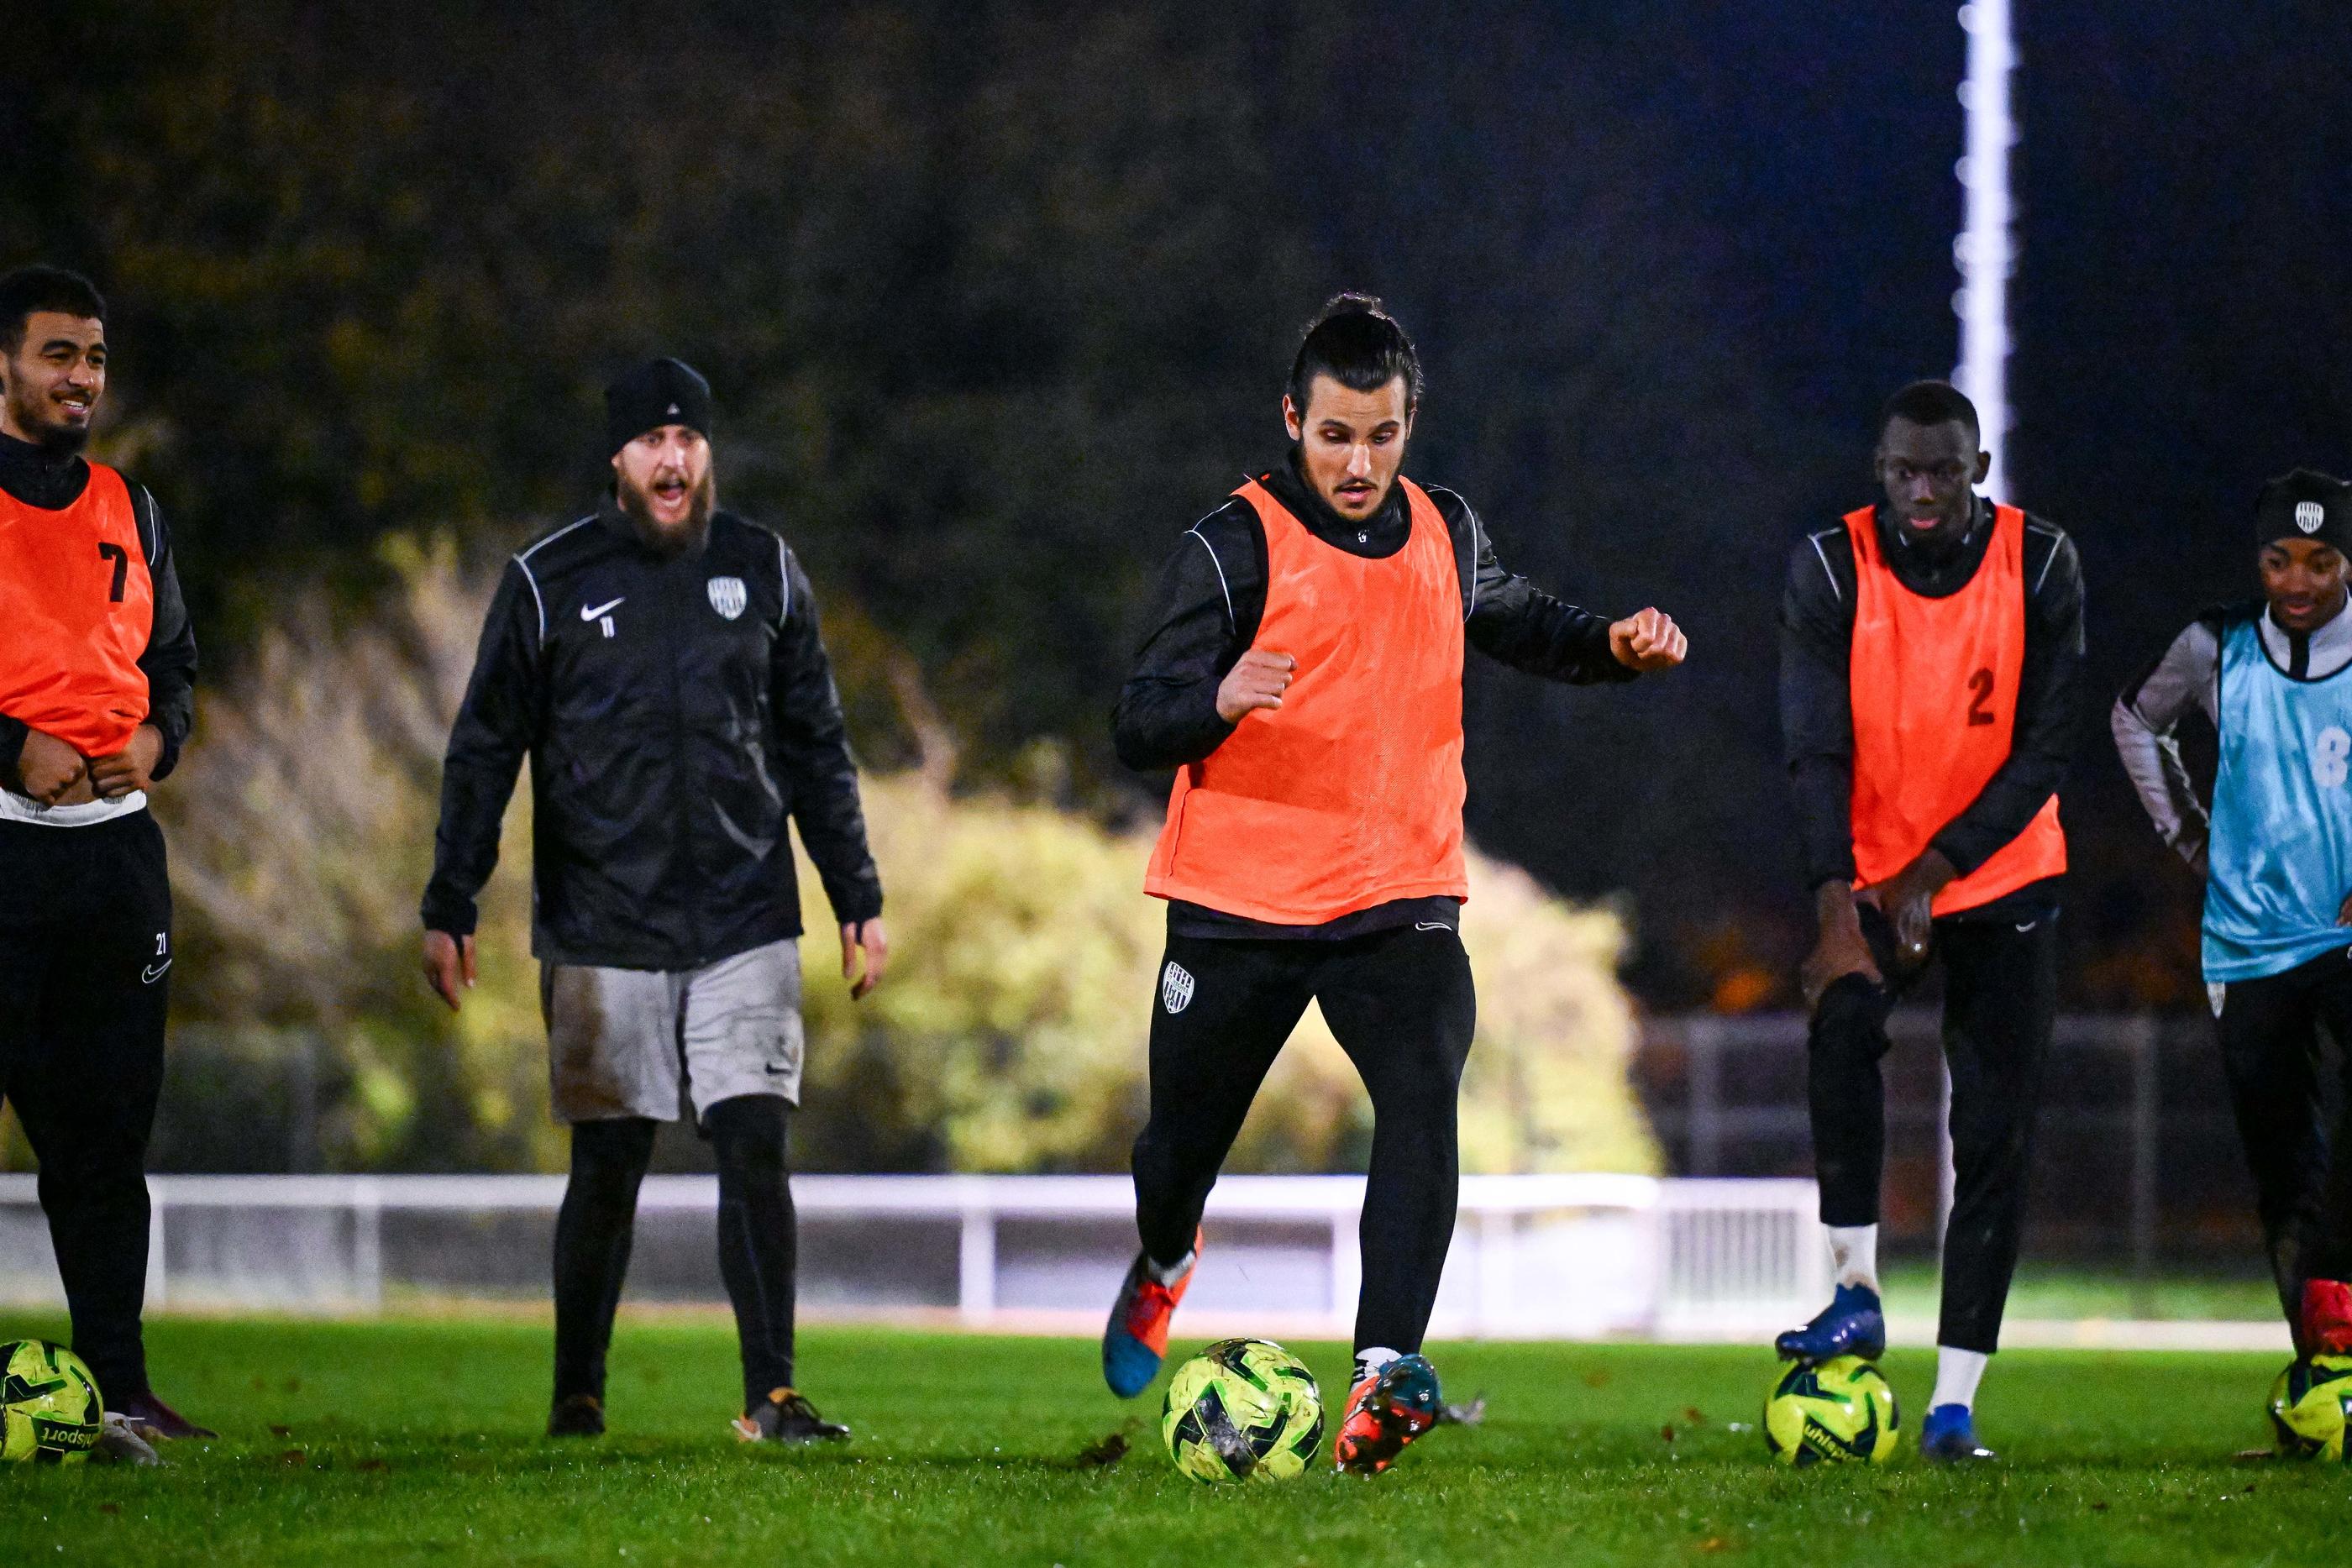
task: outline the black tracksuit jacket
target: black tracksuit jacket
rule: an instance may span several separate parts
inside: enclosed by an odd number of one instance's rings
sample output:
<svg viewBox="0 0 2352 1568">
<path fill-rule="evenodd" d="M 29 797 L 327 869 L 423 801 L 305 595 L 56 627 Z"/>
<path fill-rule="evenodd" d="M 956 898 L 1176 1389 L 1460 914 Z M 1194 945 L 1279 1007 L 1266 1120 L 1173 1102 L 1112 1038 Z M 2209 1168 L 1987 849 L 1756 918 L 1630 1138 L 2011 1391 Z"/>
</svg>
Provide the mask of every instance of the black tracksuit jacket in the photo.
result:
<svg viewBox="0 0 2352 1568">
<path fill-rule="evenodd" d="M 627 517 L 610 507 L 539 538 L 512 559 L 496 592 L 446 759 L 435 869 L 421 906 L 425 927 L 461 936 L 475 929 L 477 895 L 496 865 L 501 819 L 524 755 L 532 758 L 535 954 L 548 961 L 651 970 L 693 969 L 802 932 L 795 870 L 784 821 L 794 820 L 839 922 L 860 922 L 881 913 L 882 893 L 866 840 L 856 774 L 810 584 L 779 536 L 722 510 L 712 515 L 703 546 L 667 557 L 641 543 Z"/>
</svg>

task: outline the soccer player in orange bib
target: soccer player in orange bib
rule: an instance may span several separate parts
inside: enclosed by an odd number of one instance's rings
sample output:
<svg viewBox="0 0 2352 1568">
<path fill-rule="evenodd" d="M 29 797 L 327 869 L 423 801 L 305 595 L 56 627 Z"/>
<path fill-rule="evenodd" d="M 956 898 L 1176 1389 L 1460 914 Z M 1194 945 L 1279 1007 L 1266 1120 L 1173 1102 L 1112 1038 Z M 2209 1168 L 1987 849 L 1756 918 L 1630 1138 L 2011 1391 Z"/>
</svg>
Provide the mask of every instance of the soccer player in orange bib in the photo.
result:
<svg viewBox="0 0 2352 1568">
<path fill-rule="evenodd" d="M 1363 1213 L 1355 1375 L 1334 1448 L 1340 1469 L 1375 1474 L 1437 1418 L 1439 1383 L 1420 1350 L 1456 1216 L 1456 1094 L 1475 1019 L 1472 976 L 1456 930 L 1464 900 L 1462 676 L 1465 645 L 1541 677 L 1576 683 L 1625 680 L 1682 661 L 1684 634 L 1655 608 L 1614 622 L 1552 599 L 1500 568 L 1480 521 L 1460 497 L 1401 476 L 1423 384 L 1413 344 L 1374 298 L 1342 294 L 1321 311 L 1298 350 L 1282 407 L 1291 451 L 1182 536 L 1161 577 L 1159 615 L 1120 696 L 1114 725 L 1120 756 L 1133 768 L 1180 769 L 1145 888 L 1169 903 L 1169 932 L 1150 1033 L 1150 1114 L 1133 1153 L 1141 1248 L 1116 1301 L 1101 1345 L 1106 1381 L 1123 1398 L 1141 1393 L 1160 1370 L 1173 1310 L 1192 1280 L 1206 1197 L 1261 1082 L 1312 999 L 1366 1082 L 1376 1117 Z"/>
<path fill-rule="evenodd" d="M 195 646 L 177 580 L 169 533 L 152 496 L 112 468 L 82 456 L 107 383 L 105 304 L 86 278 L 57 267 L 32 265 L 0 277 L 0 881 L 10 890 L 0 904 L 0 1098 L 14 1107 L 39 1165 L 38 1187 L 71 1316 L 74 1347 L 96 1378 L 108 1412 L 100 1455 L 155 1463 L 148 1440 L 212 1435 L 167 1406 L 150 1388 L 141 1320 L 150 1247 L 150 1201 L 142 1167 L 162 1085 L 173 925 L 164 840 L 147 806 L 149 791 L 172 771 L 192 723 Z"/>
<path fill-rule="evenodd" d="M 2019 1245 L 2032 1127 L 2055 1006 L 2059 883 L 2067 862 L 2056 792 L 2073 747 L 2084 679 L 2083 587 L 2075 549 L 2060 528 L 1976 494 L 1990 468 L 1973 404 L 1948 383 L 1922 381 L 1902 390 L 1882 410 L 1875 463 L 1885 498 L 1801 540 L 1791 554 L 1781 618 L 1781 714 L 1820 936 L 1802 970 L 1811 1020 L 1809 1094 L 1822 1218 L 1829 1230 L 1837 1291 L 1830 1307 L 1776 1343 L 1782 1357 L 1811 1363 L 1847 1354 L 1875 1359 L 1885 1344 L 1875 1260 L 1885 1132 L 1880 1061 L 1889 1045 L 1885 1025 L 1896 998 L 1940 955 L 1946 979 L 1943 1045 L 1952 1083 L 1949 1117 L 1957 1185 L 1946 1235 L 1937 1384 L 1920 1440 L 1931 1460 L 1990 1460 L 1973 1428 L 1975 1390 L 1997 1341 Z"/>
</svg>

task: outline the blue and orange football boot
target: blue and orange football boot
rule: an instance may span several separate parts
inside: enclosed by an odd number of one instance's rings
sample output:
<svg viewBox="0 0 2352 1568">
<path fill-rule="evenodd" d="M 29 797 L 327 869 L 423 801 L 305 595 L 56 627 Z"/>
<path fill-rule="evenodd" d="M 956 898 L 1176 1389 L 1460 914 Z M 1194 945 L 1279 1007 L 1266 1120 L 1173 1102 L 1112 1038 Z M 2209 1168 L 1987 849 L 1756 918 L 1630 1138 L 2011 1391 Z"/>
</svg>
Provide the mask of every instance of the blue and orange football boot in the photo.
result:
<svg viewBox="0 0 2352 1568">
<path fill-rule="evenodd" d="M 1775 1351 L 1781 1359 L 1811 1365 L 1840 1356 L 1852 1355 L 1874 1362 L 1885 1353 L 1885 1328 L 1880 1296 L 1865 1285 L 1840 1285 L 1836 1288 L 1832 1303 L 1804 1326 L 1783 1333 L 1775 1341 Z"/>
<path fill-rule="evenodd" d="M 1139 1251 L 1126 1277 L 1107 1323 L 1101 1345 L 1103 1373 L 1108 1385 L 1119 1398 L 1131 1398 L 1142 1393 L 1155 1379 L 1164 1359 L 1173 1312 L 1185 1294 L 1196 1269 L 1202 1243 L 1197 1230 L 1191 1260 L 1173 1283 L 1163 1283 L 1152 1274 L 1148 1256 Z"/>
<path fill-rule="evenodd" d="M 1346 1416 L 1335 1440 L 1335 1465 L 1340 1472 L 1367 1476 L 1384 1472 L 1406 1446 L 1437 1424 L 1443 1410 L 1438 1376 L 1426 1358 L 1415 1353 L 1389 1363 L 1377 1373 L 1360 1378 L 1351 1388 Z"/>
</svg>

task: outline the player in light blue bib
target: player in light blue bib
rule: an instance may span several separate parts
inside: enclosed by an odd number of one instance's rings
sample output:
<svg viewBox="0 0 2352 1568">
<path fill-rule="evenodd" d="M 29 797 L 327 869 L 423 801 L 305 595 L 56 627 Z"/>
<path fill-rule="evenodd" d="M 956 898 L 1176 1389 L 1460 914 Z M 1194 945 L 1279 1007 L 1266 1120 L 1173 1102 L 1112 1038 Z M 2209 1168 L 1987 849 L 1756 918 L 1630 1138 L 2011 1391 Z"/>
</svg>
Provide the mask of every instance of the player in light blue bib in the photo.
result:
<svg viewBox="0 0 2352 1568">
<path fill-rule="evenodd" d="M 2347 555 L 2352 555 L 2352 486 L 2300 469 L 2265 486 L 2256 507 L 2263 598 L 2202 614 L 2116 702 L 2111 725 L 2126 767 L 2164 840 L 2207 875 L 2201 959 L 2281 1301 L 2302 1354 L 2352 1354 L 2352 1108 L 2332 1133 L 2324 1124 L 2318 1030 L 2323 1023 L 2352 1061 L 2352 614 L 2347 614 Z M 2209 818 L 2188 777 L 2172 732 L 2192 707 L 2217 727 L 2219 760 Z"/>
</svg>

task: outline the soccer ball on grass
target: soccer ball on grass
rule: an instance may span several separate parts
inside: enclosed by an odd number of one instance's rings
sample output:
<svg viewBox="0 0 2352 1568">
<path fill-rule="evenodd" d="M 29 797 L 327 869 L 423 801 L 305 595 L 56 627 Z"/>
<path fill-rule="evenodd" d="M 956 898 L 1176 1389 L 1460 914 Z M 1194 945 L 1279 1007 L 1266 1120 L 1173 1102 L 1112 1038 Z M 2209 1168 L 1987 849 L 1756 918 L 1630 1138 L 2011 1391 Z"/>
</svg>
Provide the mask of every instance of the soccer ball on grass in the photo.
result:
<svg viewBox="0 0 2352 1568">
<path fill-rule="evenodd" d="M 70 1351 L 37 1339 L 0 1343 L 0 1460 L 58 1464 L 86 1460 L 102 1428 L 104 1405 L 89 1369 Z"/>
<path fill-rule="evenodd" d="M 1786 1464 L 1801 1468 L 1818 1463 L 1885 1462 L 1895 1453 L 1899 1441 L 1899 1416 L 1893 1391 L 1876 1366 L 1859 1357 L 1847 1354 L 1811 1365 L 1800 1364 L 1786 1368 L 1767 1401 L 1762 1426 L 1772 1456 Z"/>
<path fill-rule="evenodd" d="M 2267 1407 L 2281 1456 L 2340 1463 L 2347 1458 L 2346 1438 L 2347 1416 L 2352 1416 L 2352 1356 L 2321 1356 L 2294 1361 L 2277 1375 Z"/>
<path fill-rule="evenodd" d="M 1177 1369 L 1168 1387 L 1160 1431 L 1178 1470 L 1192 1479 L 1209 1483 L 1287 1480 L 1301 1475 L 1315 1458 L 1323 1430 L 1322 1408 L 1318 1386 L 1304 1364 L 1278 1345 L 1263 1340 L 1235 1339 L 1219 1342 Z"/>
</svg>

